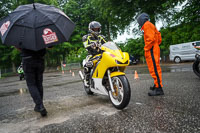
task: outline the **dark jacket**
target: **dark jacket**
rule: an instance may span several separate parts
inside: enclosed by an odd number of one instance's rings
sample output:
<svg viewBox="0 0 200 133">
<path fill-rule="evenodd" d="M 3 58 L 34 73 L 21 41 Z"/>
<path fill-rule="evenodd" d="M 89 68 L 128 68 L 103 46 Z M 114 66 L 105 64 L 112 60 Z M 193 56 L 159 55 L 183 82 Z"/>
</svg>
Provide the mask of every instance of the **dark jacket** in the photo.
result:
<svg viewBox="0 0 200 133">
<path fill-rule="evenodd" d="M 21 56 L 24 57 L 29 57 L 30 56 L 34 58 L 39 58 L 44 57 L 44 56 L 46 53 L 46 49 L 44 49 L 37 51 L 30 50 L 26 49 L 21 49 Z"/>
</svg>

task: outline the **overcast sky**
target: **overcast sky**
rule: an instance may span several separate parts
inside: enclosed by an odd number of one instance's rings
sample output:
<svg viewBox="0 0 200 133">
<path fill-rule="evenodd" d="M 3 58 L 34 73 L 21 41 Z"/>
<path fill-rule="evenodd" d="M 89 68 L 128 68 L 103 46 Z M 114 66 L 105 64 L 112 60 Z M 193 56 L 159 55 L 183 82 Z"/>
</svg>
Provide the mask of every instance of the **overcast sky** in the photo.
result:
<svg viewBox="0 0 200 133">
<path fill-rule="evenodd" d="M 128 33 L 127 29 L 124 34 L 120 35 L 119 33 L 117 39 L 114 40 L 114 42 L 125 42 L 127 38 L 128 39 L 131 38 L 135 38 L 139 37 L 135 35 L 136 34 L 132 32 L 132 29 L 137 27 L 139 25 L 135 25 L 135 27 L 133 23 L 131 23 L 129 27 L 130 28 L 129 32 L 131 33 Z M 159 31 L 162 26 L 162 22 L 160 21 L 156 23 L 156 26 Z"/>
</svg>

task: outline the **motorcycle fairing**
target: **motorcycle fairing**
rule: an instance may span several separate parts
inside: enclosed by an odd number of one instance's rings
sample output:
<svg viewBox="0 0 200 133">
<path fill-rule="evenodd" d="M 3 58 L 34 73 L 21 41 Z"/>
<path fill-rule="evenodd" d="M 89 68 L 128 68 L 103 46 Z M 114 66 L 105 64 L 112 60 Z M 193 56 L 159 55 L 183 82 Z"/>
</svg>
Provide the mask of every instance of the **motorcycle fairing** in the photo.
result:
<svg viewBox="0 0 200 133">
<path fill-rule="evenodd" d="M 124 66 L 130 65 L 129 64 L 129 54 L 125 52 L 118 51 L 118 55 L 114 57 L 111 55 L 115 55 L 116 54 L 115 52 L 117 51 L 112 51 L 112 50 L 109 52 L 104 52 L 102 55 L 101 61 L 98 64 L 92 76 L 92 78 L 103 78 L 105 73 L 108 68 L 119 66 L 117 67 L 123 67 L 121 70 L 120 68 L 120 70 L 124 71 L 124 69 L 122 69 L 125 68 Z M 120 52 L 120 56 L 119 54 Z"/>
<path fill-rule="evenodd" d="M 98 93 L 104 95 L 108 95 L 108 93 L 104 86 L 102 84 L 102 78 L 93 78 L 95 85 L 94 83 L 94 88 L 91 88 L 91 92 L 92 91 L 96 93 Z"/>
</svg>

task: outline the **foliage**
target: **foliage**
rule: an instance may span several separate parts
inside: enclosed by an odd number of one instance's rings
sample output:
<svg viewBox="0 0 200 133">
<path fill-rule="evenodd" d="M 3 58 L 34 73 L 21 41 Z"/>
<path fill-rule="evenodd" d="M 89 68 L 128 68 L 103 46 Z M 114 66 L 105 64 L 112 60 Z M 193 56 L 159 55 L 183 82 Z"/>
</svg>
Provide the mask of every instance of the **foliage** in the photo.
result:
<svg viewBox="0 0 200 133">
<path fill-rule="evenodd" d="M 67 63 L 80 62 L 87 56 L 87 52 L 83 46 L 82 41 L 82 36 L 88 33 L 88 25 L 90 22 L 95 20 L 100 22 L 102 25 L 102 34 L 109 38 L 105 40 L 111 40 L 117 37 L 118 32 L 123 33 L 125 29 L 127 29 L 131 22 L 135 21 L 138 14 L 142 12 L 147 12 L 150 16 L 151 22 L 155 23 L 156 21 L 161 20 L 169 23 L 168 24 L 167 27 L 161 29 L 162 39 L 162 43 L 160 46 L 162 55 L 169 55 L 169 46 L 175 44 L 186 42 L 195 41 L 200 40 L 200 0 L 159 0 L 161 1 L 153 0 L 34 0 L 36 2 L 46 4 L 53 5 L 59 8 L 65 12 L 71 19 L 76 25 L 75 31 L 73 33 L 69 41 L 53 47 L 53 48 L 48 50 L 46 56 L 46 66 L 56 66 L 60 64 L 60 61 L 66 61 Z M 4 68 L 14 66 L 12 65 L 18 66 L 21 61 L 20 56 L 20 52 L 14 48 L 2 45 L 0 41 L 0 68 Z M 143 46 L 144 48 L 144 42 L 142 37 L 135 39 L 129 39 L 123 44 L 118 44 L 123 51 L 127 51 L 130 55 L 139 56 L 144 56 Z M 0 3 L 0 18 L 2 18 L 12 11 L 20 5 L 25 4 L 29 4 L 33 2 L 33 0 L 1 0 Z M 179 5 L 185 1 L 185 4 L 183 8 L 180 12 L 174 7 L 177 5 Z M 134 30 L 138 32 L 138 29 L 134 29 Z"/>
<path fill-rule="evenodd" d="M 78 63 L 76 62 L 82 63 L 82 61 L 86 58 L 87 54 L 87 50 L 86 52 L 85 48 L 79 48 L 81 49 L 77 49 L 79 50 L 77 51 L 74 50 L 70 51 L 70 53 L 67 59 L 68 62 L 66 63 Z"/>
<path fill-rule="evenodd" d="M 129 53 L 129 55 L 139 56 L 137 57 L 139 57 L 144 55 L 144 51 L 143 49 L 144 45 L 143 38 L 139 38 L 137 39 L 128 39 L 128 40 L 124 45 L 122 44 L 120 45 L 119 43 L 119 47 L 123 50 L 121 51 L 125 51 Z"/>
<path fill-rule="evenodd" d="M 182 12 L 177 12 L 174 14 L 173 21 L 175 23 L 190 23 L 194 26 L 198 23 L 200 22 L 200 1 L 198 0 L 187 0 L 187 3 L 183 6 L 183 10 L 180 11 Z"/>
<path fill-rule="evenodd" d="M 186 0 L 159 0 L 161 1 L 153 0 L 93 0 L 99 8 L 102 13 L 102 18 L 108 21 L 111 34 L 115 39 L 117 31 L 121 32 L 120 33 L 124 32 L 125 28 L 127 28 L 131 22 L 136 21 L 137 16 L 142 12 L 145 12 L 149 14 L 151 22 L 155 24 L 155 22 L 161 19 L 165 19 L 166 21 L 170 19 L 170 14 L 171 16 L 174 11 L 174 7 L 179 4 Z M 138 32 L 137 30 L 133 30 L 134 32 Z"/>
</svg>

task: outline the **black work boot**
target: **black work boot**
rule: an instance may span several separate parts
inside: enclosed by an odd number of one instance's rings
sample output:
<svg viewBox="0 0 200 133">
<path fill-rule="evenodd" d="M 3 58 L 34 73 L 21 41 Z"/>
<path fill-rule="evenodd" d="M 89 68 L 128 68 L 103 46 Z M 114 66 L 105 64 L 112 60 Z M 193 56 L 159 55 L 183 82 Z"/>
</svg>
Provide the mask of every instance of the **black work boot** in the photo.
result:
<svg viewBox="0 0 200 133">
<path fill-rule="evenodd" d="M 85 80 L 88 87 L 89 85 L 89 80 L 90 74 L 88 72 L 85 76 Z"/>
<path fill-rule="evenodd" d="M 39 105 L 35 105 L 34 110 L 35 112 L 39 112 L 40 108 Z"/>
<path fill-rule="evenodd" d="M 47 116 L 47 112 L 45 108 L 41 108 L 40 111 L 41 116 L 43 117 Z"/>
<path fill-rule="evenodd" d="M 85 76 L 86 86 L 89 86 L 89 81 L 91 68 L 85 67 L 84 68 L 84 72 Z"/>
<path fill-rule="evenodd" d="M 155 89 L 150 91 L 148 94 L 150 96 L 155 96 L 164 95 L 163 89 L 161 88 L 156 88 L 155 86 Z"/>
<path fill-rule="evenodd" d="M 39 112 L 41 115 L 43 117 L 47 115 L 47 112 L 44 106 L 42 105 L 36 105 L 34 109 L 35 112 Z"/>
<path fill-rule="evenodd" d="M 154 84 L 153 88 L 151 85 L 150 90 L 152 90 L 156 89 L 155 84 Z"/>
</svg>

